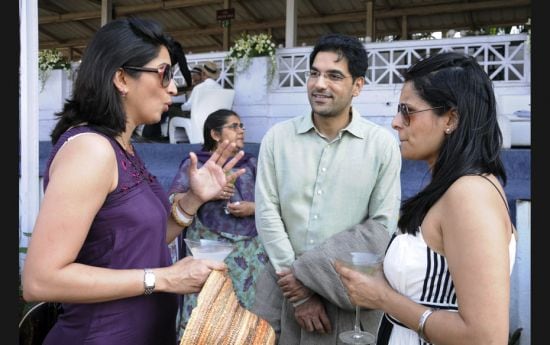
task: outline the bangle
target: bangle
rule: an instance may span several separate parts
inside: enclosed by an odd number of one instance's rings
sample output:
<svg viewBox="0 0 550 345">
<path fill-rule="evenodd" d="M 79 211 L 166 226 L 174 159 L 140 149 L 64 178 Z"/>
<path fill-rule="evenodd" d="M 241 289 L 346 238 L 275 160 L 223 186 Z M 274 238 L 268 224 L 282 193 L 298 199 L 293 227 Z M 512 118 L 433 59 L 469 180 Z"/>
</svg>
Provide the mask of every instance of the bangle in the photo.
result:
<svg viewBox="0 0 550 345">
<path fill-rule="evenodd" d="M 425 310 L 421 316 L 419 320 L 419 322 L 417 330 L 419 337 L 427 343 L 430 343 L 429 339 L 426 336 L 424 332 L 425 323 L 431 314 L 438 310 L 439 309 L 434 309 L 430 308 L 426 310 Z"/>
<path fill-rule="evenodd" d="M 191 215 L 180 207 L 178 201 L 174 201 L 172 204 L 171 215 L 175 222 L 180 226 L 184 227 L 188 227 L 192 222 L 194 218 L 194 215 Z"/>
<path fill-rule="evenodd" d="M 186 211 L 181 205 L 180 203 L 179 205 L 179 200 L 181 200 L 180 198 L 178 201 L 178 209 L 182 211 L 182 212 L 189 217 L 186 218 L 191 218 L 195 216 L 195 214 L 192 214 Z"/>
</svg>

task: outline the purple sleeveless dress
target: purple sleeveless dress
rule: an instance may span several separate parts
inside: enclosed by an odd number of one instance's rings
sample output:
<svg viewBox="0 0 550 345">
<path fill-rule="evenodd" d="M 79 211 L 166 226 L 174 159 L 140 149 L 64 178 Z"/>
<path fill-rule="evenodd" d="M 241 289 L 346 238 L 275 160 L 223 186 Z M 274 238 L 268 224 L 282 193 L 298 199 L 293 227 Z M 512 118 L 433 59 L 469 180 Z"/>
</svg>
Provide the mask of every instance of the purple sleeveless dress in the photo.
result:
<svg viewBox="0 0 550 345">
<path fill-rule="evenodd" d="M 105 136 L 110 142 L 116 154 L 118 169 L 118 184 L 115 190 L 109 194 L 93 221 L 87 237 L 75 261 L 87 265 L 116 269 L 138 269 L 164 267 L 172 264 L 166 240 L 167 219 L 170 208 L 167 195 L 155 177 L 150 174 L 137 154 L 133 156 L 126 153 L 117 141 Z M 176 317 L 179 295 L 166 293 L 154 293 L 147 296 L 143 295 L 107 302 L 83 304 L 73 303 L 63 303 L 63 313 L 47 336 L 44 344 L 51 345 L 73 344 L 122 345 L 145 345 L 176 344 Z M 72 137 L 81 133 L 97 132 L 86 126 L 80 126 L 67 130 L 54 146 L 46 166 L 44 177 L 44 189 L 48 186 L 50 164 L 61 146 Z"/>
</svg>

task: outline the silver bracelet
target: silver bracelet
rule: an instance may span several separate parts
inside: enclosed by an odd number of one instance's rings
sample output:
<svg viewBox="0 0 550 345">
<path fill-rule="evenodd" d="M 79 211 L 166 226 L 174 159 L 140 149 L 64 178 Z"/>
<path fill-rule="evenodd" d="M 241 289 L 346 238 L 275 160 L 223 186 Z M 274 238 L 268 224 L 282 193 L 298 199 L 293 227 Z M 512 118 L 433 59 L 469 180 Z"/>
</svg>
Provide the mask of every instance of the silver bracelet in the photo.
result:
<svg viewBox="0 0 550 345">
<path fill-rule="evenodd" d="M 418 329 L 417 327 L 417 332 L 420 338 L 424 340 L 425 342 L 430 343 L 429 339 L 425 336 L 424 330 L 425 324 L 430 315 L 438 309 L 434 309 L 430 308 L 426 310 L 425 310 L 421 316 L 419 320 Z"/>
</svg>

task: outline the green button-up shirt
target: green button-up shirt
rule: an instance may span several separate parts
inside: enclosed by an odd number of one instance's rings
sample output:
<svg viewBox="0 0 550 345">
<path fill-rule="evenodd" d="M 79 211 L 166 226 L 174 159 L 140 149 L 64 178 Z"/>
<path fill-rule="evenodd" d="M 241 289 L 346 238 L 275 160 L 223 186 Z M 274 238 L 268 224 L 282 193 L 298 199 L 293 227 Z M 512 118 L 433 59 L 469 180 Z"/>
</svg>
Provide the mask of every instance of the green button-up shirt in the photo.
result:
<svg viewBox="0 0 550 345">
<path fill-rule="evenodd" d="M 401 157 L 398 142 L 388 130 L 361 117 L 357 111 L 352 110 L 352 119 L 348 126 L 340 131 L 339 135 L 330 142 L 317 131 L 310 115 L 295 118 L 278 123 L 268 130 L 261 142 L 255 191 L 256 209 L 256 227 L 270 259 L 276 270 L 290 266 L 297 256 L 321 243 L 331 236 L 362 222 L 369 217 L 383 224 L 391 234 L 395 231 L 399 211 L 401 191 L 400 186 Z"/>
</svg>

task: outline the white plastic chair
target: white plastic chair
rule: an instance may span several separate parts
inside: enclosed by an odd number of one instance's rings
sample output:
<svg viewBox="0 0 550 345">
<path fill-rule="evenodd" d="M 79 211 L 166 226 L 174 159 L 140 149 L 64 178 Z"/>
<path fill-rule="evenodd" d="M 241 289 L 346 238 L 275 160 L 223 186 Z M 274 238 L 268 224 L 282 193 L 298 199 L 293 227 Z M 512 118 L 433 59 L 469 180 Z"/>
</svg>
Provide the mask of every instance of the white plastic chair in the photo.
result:
<svg viewBox="0 0 550 345">
<path fill-rule="evenodd" d="M 184 129 L 188 139 L 191 144 L 204 142 L 203 135 L 203 129 L 204 123 L 208 115 L 217 110 L 222 109 L 231 109 L 235 94 L 235 90 L 229 89 L 198 89 L 192 92 L 197 92 L 191 108 L 190 118 L 174 117 L 169 121 L 168 129 L 169 143 L 175 143 L 182 142 L 185 138 Z"/>
</svg>

